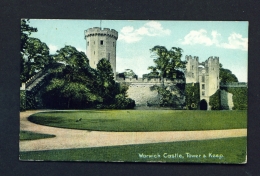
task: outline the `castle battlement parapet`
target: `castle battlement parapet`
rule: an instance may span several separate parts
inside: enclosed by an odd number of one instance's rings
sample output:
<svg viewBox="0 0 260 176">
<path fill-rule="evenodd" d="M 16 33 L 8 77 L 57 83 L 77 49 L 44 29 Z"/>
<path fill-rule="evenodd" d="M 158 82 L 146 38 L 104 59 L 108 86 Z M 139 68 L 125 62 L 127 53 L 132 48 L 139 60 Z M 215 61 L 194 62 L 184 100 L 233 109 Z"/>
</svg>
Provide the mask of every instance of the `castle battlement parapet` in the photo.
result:
<svg viewBox="0 0 260 176">
<path fill-rule="evenodd" d="M 245 82 L 231 82 L 229 83 L 222 83 L 221 82 L 220 87 L 247 87 L 247 83 Z"/>
<path fill-rule="evenodd" d="M 192 60 L 197 61 L 199 61 L 199 57 L 197 56 L 192 57 L 191 55 L 186 55 L 185 58 L 186 61 Z"/>
<path fill-rule="evenodd" d="M 209 57 L 207 61 L 209 62 L 209 61 L 213 62 L 211 61 L 218 62 L 219 62 L 219 57 L 214 56 L 216 57 L 210 56 L 212 57 Z"/>
<path fill-rule="evenodd" d="M 124 78 L 126 79 L 121 78 L 117 78 L 116 81 L 122 83 L 124 82 L 129 83 L 140 83 L 147 84 L 145 83 L 150 84 L 161 84 L 161 79 L 159 78 L 151 78 L 153 79 L 141 78 L 138 79 L 134 78 Z M 175 80 L 167 79 L 165 77 L 164 82 L 166 84 L 172 84 L 181 83 L 185 83 L 185 81 L 181 79 L 173 79 Z"/>
<path fill-rule="evenodd" d="M 102 29 L 98 27 L 94 27 L 92 28 L 87 29 L 89 30 L 85 30 L 85 39 L 86 37 L 95 36 L 106 36 L 104 35 L 112 37 L 116 39 L 118 38 L 118 33 L 117 31 L 113 29 L 105 28 Z"/>
</svg>

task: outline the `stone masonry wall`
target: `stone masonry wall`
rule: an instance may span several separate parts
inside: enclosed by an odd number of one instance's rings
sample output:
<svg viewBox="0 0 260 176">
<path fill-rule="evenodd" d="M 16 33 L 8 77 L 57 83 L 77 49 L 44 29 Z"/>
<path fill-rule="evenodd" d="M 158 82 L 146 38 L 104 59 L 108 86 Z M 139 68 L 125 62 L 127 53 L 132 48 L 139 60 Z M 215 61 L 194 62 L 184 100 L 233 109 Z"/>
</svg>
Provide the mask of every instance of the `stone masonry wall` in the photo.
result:
<svg viewBox="0 0 260 176">
<path fill-rule="evenodd" d="M 154 85 L 155 84 L 144 83 L 146 84 L 138 83 L 132 83 L 129 87 L 128 92 L 127 90 L 128 97 L 134 100 L 137 106 L 147 105 L 147 103 L 151 104 L 152 105 L 159 105 L 160 96 L 159 96 L 157 91 L 156 90 L 152 91 L 151 92 L 150 87 Z"/>
<path fill-rule="evenodd" d="M 221 103 L 221 107 L 226 110 L 232 110 L 233 106 L 234 108 L 233 99 L 233 94 L 225 91 L 226 90 L 221 90 L 221 97 L 220 95 Z"/>
</svg>

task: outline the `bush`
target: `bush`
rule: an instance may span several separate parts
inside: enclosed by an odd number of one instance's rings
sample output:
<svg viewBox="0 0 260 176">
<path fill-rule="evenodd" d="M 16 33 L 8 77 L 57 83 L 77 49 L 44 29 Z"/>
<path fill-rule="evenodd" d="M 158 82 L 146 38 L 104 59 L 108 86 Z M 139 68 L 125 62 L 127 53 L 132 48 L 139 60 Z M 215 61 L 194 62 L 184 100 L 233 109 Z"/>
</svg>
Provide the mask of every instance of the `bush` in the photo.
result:
<svg viewBox="0 0 260 176">
<path fill-rule="evenodd" d="M 188 83 L 185 85 L 186 105 L 187 109 L 194 110 L 198 109 L 199 105 L 198 107 L 200 100 L 200 90 L 199 83 Z"/>
</svg>

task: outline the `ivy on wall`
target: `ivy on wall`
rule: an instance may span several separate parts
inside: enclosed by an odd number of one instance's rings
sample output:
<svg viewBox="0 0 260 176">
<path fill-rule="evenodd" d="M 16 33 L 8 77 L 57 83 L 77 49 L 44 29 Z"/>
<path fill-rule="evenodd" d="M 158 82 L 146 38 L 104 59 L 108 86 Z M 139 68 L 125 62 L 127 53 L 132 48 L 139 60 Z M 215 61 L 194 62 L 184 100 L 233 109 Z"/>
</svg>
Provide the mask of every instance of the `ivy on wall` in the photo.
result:
<svg viewBox="0 0 260 176">
<path fill-rule="evenodd" d="M 200 100 L 200 90 L 199 83 L 187 83 L 185 86 L 186 103 L 187 110 L 188 109 L 193 110 L 198 109 L 199 105 L 198 107 Z"/>
<path fill-rule="evenodd" d="M 209 101 L 209 105 L 211 106 L 211 110 L 220 110 L 222 109 L 221 104 L 221 92 L 219 88 L 214 94 L 210 96 Z"/>
<path fill-rule="evenodd" d="M 246 87 L 224 87 L 226 88 L 222 88 L 222 89 L 227 91 L 228 92 L 233 94 L 233 103 L 234 105 L 233 110 L 246 110 L 248 107 L 248 102 L 247 104 L 248 96 L 247 98 L 248 88 Z"/>
<path fill-rule="evenodd" d="M 209 105 L 210 105 L 212 110 L 219 110 L 226 109 L 221 106 L 221 90 L 224 90 L 232 94 L 233 94 L 233 103 L 234 105 L 233 110 L 245 110 L 248 108 L 247 99 L 247 87 L 225 87 L 218 90 L 211 96 L 210 97 Z"/>
</svg>

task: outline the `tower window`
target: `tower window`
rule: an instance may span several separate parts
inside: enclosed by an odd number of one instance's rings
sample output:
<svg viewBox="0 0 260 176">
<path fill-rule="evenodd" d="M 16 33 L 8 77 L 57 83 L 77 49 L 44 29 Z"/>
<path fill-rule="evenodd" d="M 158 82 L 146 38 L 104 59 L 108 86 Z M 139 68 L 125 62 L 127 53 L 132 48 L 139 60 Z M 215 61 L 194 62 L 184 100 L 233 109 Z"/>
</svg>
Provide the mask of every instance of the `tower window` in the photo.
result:
<svg viewBox="0 0 260 176">
<path fill-rule="evenodd" d="M 100 40 L 100 44 L 103 45 L 103 40 Z"/>
<path fill-rule="evenodd" d="M 192 64 L 192 71 L 194 67 Z"/>
<path fill-rule="evenodd" d="M 87 43 L 88 47 L 89 45 L 89 40 Z"/>
<path fill-rule="evenodd" d="M 205 84 L 202 84 L 202 89 L 205 89 Z"/>
<path fill-rule="evenodd" d="M 205 91 L 202 91 L 202 96 L 206 95 L 205 94 Z"/>
<path fill-rule="evenodd" d="M 115 44 L 113 41 L 113 46 L 114 48 L 114 44 Z"/>
<path fill-rule="evenodd" d="M 202 76 L 202 82 L 205 82 L 205 76 Z"/>
</svg>

